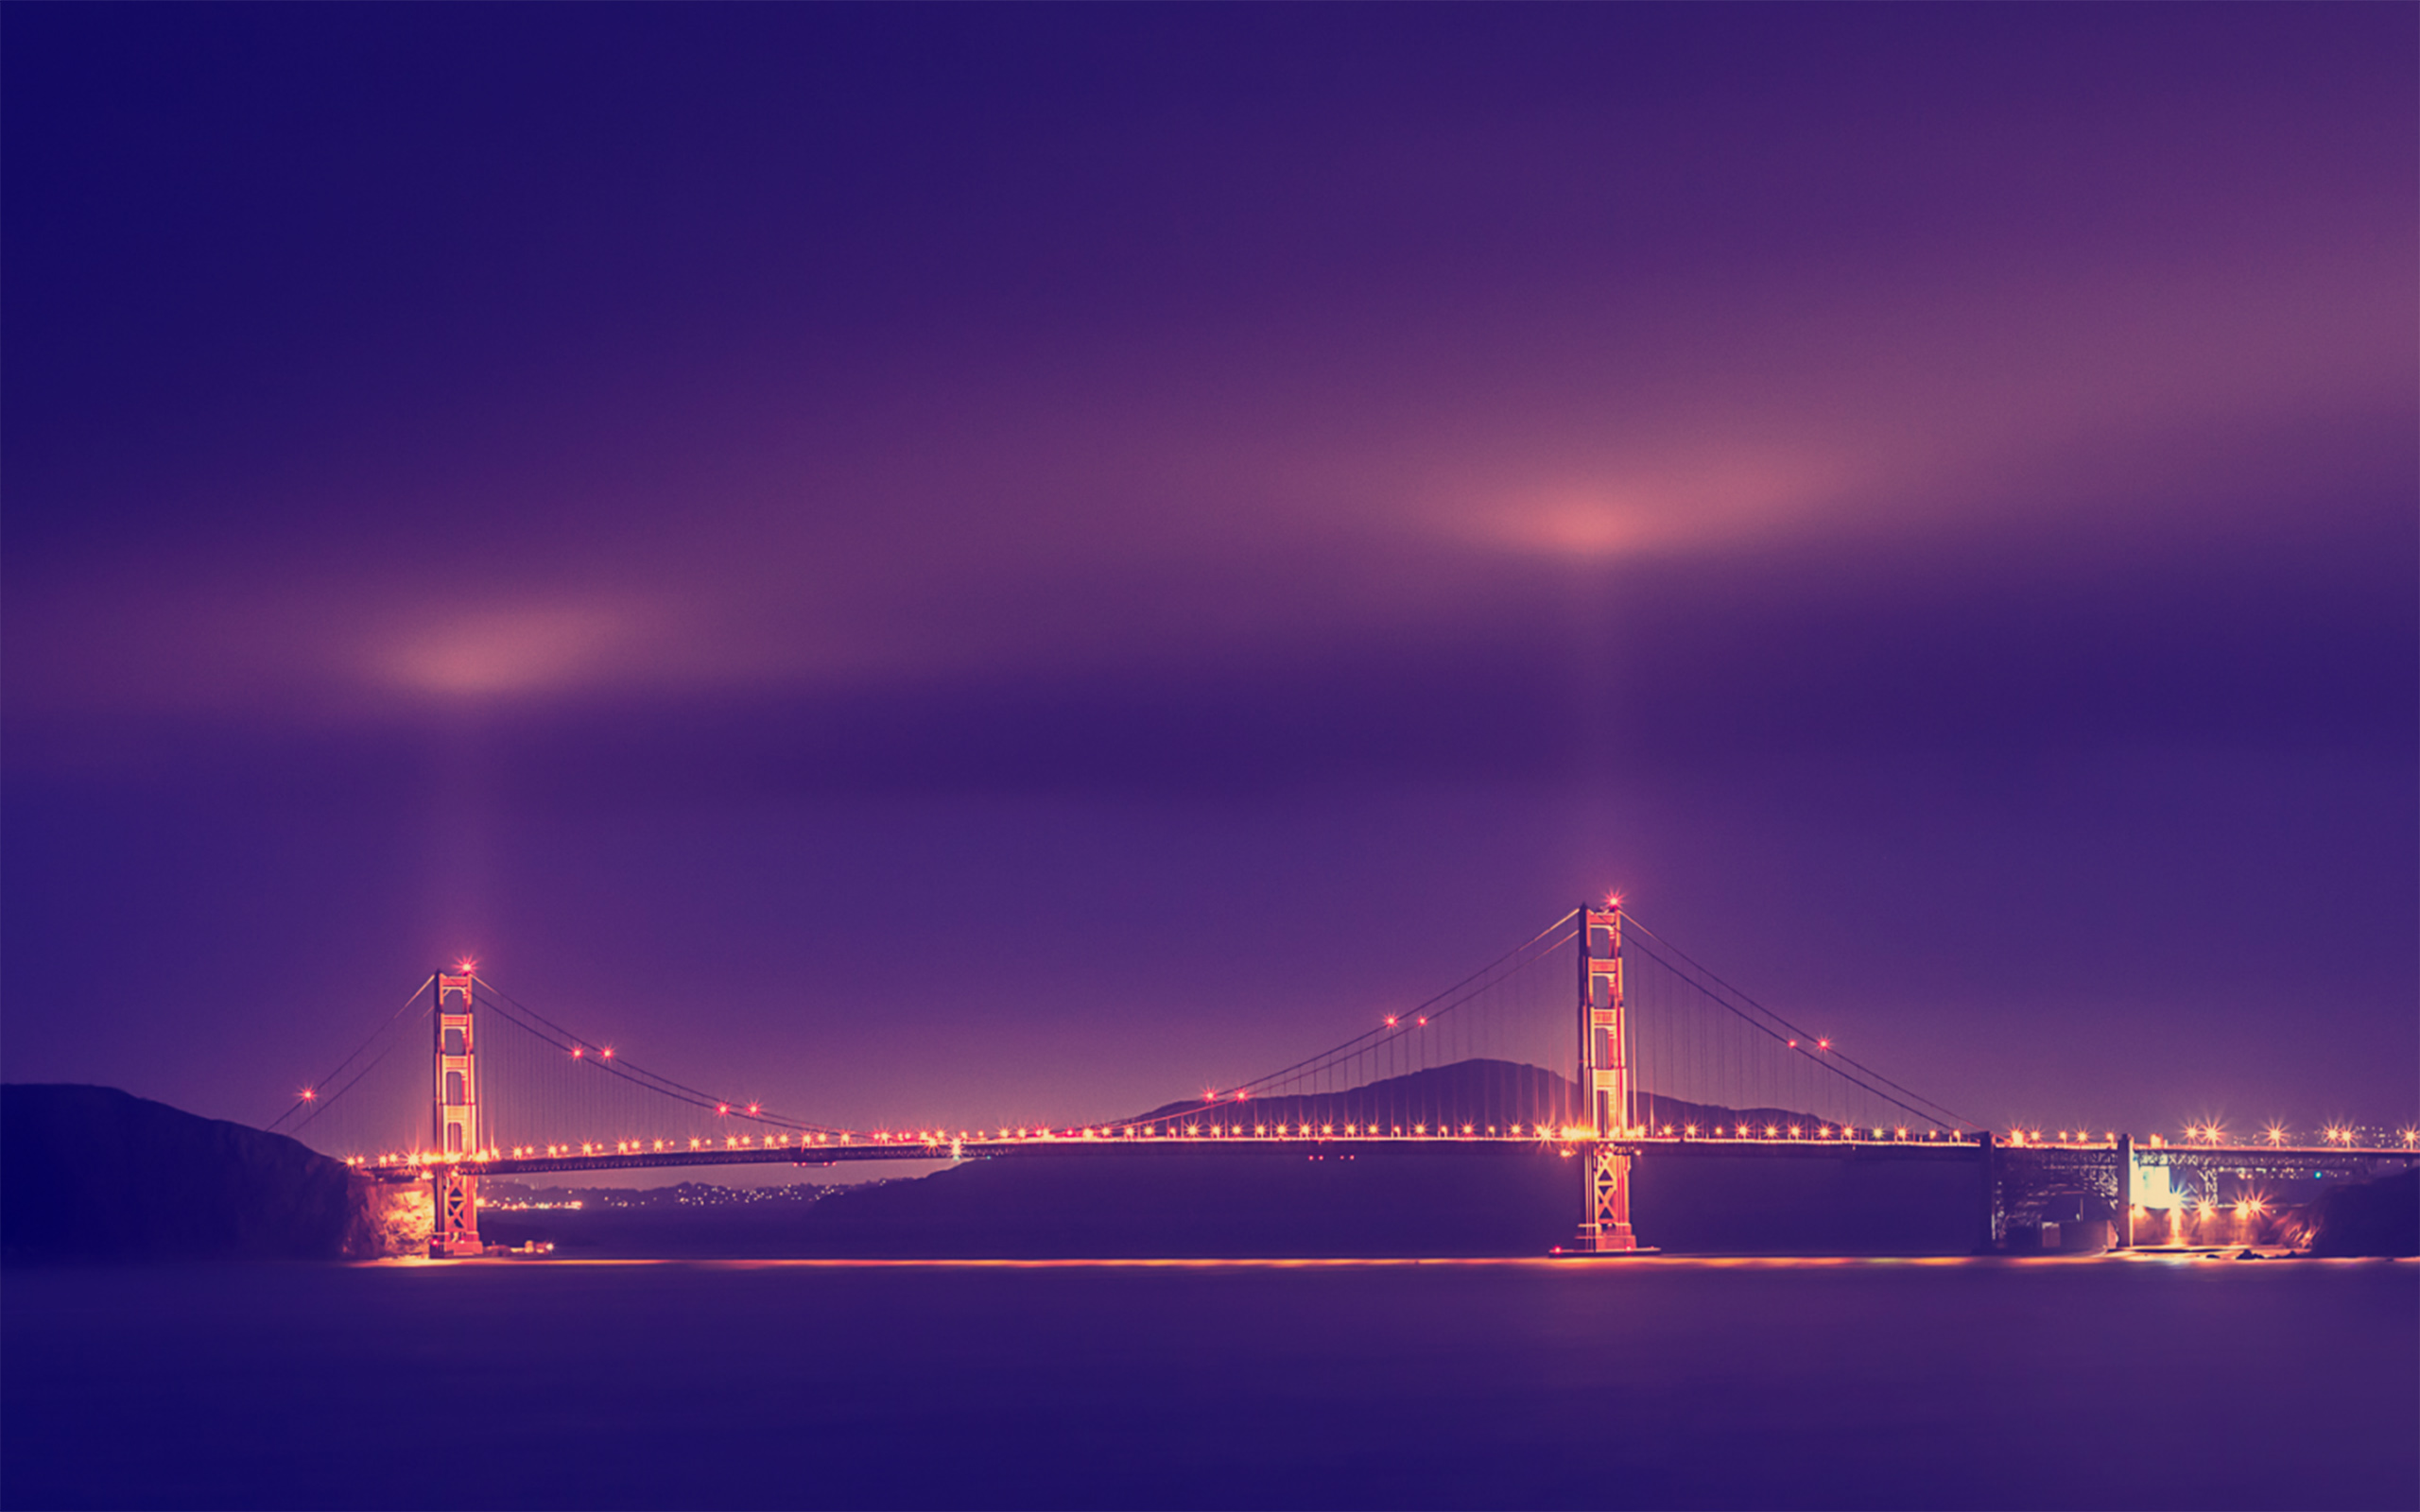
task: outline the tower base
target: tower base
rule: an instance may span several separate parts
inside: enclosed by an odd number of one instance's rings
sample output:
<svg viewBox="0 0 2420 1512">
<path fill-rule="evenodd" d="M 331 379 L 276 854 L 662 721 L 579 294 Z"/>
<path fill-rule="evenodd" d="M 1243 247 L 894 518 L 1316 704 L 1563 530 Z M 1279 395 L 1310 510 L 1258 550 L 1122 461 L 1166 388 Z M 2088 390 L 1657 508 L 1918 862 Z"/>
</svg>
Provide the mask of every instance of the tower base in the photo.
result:
<svg viewBox="0 0 2420 1512">
<path fill-rule="evenodd" d="M 1631 1226 L 1627 1221 L 1606 1226 L 1585 1225 L 1582 1227 L 1571 1249 L 1576 1252 L 1600 1254 L 1634 1253 L 1641 1251 Z"/>
<path fill-rule="evenodd" d="M 435 1201 L 435 1218 L 429 1250 L 431 1259 L 471 1258 L 483 1254 L 485 1249 L 477 1229 L 477 1176 L 458 1166 L 444 1166 L 432 1173 Z"/>
</svg>

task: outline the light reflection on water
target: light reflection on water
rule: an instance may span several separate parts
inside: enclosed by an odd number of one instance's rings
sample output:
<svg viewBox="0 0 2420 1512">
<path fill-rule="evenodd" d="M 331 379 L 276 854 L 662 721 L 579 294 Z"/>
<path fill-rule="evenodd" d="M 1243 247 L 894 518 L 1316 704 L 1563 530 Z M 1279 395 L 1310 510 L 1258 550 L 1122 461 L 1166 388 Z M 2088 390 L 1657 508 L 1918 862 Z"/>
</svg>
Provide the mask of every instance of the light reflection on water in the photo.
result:
<svg viewBox="0 0 2420 1512">
<path fill-rule="evenodd" d="M 962 1271 L 1027 1270 L 1177 1271 L 1357 1270 L 1443 1269 L 1569 1271 L 1585 1269 L 1688 1270 L 1977 1269 L 2060 1269 L 2111 1265 L 2202 1264 L 2238 1258 L 2239 1246 L 2146 1248 L 2093 1254 L 1958 1256 L 1732 1256 L 1637 1254 L 1612 1256 L 1436 1257 L 1157 1257 L 974 1258 L 749 1257 L 741 1258 L 560 1257 L 439 1263 L 417 1257 L 378 1261 L 359 1268 L 419 1268 L 475 1271 L 504 1264 L 561 1269 L 671 1267 L 712 1270 Z M 2263 1262 L 2287 1262 L 2298 1266 L 2354 1268 L 2414 1264 L 2408 1261 L 2306 1256 L 2273 1247 L 2253 1251 Z"/>
<path fill-rule="evenodd" d="M 0 1304 L 0 1475 L 9 1504 L 790 1506 L 2413 1506 L 2420 1492 L 2420 1264 L 2369 1261 L 2234 1262 L 2187 1251 L 2105 1257 L 1127 1260 L 561 1260 L 331 1267 L 9 1273 Z"/>
</svg>

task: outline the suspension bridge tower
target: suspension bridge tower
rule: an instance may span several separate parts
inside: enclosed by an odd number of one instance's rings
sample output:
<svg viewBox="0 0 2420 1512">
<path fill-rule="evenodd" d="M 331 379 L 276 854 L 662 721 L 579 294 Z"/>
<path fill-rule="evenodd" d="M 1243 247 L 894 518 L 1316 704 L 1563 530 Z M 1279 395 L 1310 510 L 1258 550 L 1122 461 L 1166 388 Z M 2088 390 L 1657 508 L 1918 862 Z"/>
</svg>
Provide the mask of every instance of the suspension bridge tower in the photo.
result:
<svg viewBox="0 0 2420 1512">
<path fill-rule="evenodd" d="M 1593 1135 L 1588 1170 L 1587 1219 L 1581 1227 L 1577 1246 L 1584 1252 L 1629 1252 L 1638 1248 L 1630 1217 L 1630 1153 L 1616 1143 L 1632 1127 L 1628 1040 L 1622 980 L 1622 919 L 1618 897 L 1604 910 L 1582 905 L 1583 926 L 1580 934 L 1580 1013 L 1582 1085 L 1588 1103 L 1583 1122 Z"/>
<path fill-rule="evenodd" d="M 477 1226 L 476 1167 L 470 1162 L 479 1150 L 473 996 L 475 977 L 466 965 L 462 974 L 436 974 L 434 1125 L 434 1162 L 431 1168 L 435 1212 L 430 1251 L 432 1258 L 473 1256 L 483 1252 Z M 450 1000 L 459 995 L 458 1010 L 449 1006 Z"/>
</svg>

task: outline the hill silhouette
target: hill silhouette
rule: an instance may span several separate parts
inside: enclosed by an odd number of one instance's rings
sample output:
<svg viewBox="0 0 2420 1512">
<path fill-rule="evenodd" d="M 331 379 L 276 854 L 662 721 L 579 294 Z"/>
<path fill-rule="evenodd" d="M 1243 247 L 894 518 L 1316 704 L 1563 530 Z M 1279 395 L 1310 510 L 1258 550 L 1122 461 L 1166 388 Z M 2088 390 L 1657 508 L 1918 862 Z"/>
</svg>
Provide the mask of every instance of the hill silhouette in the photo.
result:
<svg viewBox="0 0 2420 1512">
<path fill-rule="evenodd" d="M 75 1085 L 0 1085 L 0 1259 L 9 1263 L 149 1263 L 180 1261 L 358 1259 L 410 1250 L 409 1193 L 377 1190 L 343 1165 L 286 1137 L 196 1115 L 111 1088 Z"/>
<path fill-rule="evenodd" d="M 1581 1121 L 1584 1105 L 1576 1083 L 1557 1073 L 1525 1063 L 1476 1057 L 1335 1091 L 1167 1103 L 1140 1115 L 1138 1119 L 1249 1131 L 1258 1125 L 1309 1125 L 1314 1128 L 1378 1127 L 1406 1134 L 1467 1125 L 1476 1132 L 1542 1125 L 1555 1129 Z M 1824 1121 L 1806 1112 L 1774 1107 L 1738 1108 L 1666 1097 L 1640 1098 L 1635 1116 L 1657 1126 L 1733 1127 L 1740 1125 L 1811 1127 Z"/>
</svg>

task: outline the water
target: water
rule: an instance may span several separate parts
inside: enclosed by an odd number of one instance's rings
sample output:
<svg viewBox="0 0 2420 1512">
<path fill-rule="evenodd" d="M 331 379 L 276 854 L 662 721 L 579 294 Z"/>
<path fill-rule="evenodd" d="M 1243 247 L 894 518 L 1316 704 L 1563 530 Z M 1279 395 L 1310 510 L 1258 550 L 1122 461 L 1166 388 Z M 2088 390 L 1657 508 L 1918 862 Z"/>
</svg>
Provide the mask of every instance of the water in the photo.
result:
<svg viewBox="0 0 2420 1512">
<path fill-rule="evenodd" d="M 1118 1263 L 600 1262 L 11 1273 L 0 1297 L 0 1494 L 9 1505 L 347 1506 L 2414 1506 L 2420 1497 L 2420 1264 L 2389 1262 L 2234 1262 L 2139 1257 L 2092 1260 Z"/>
</svg>

